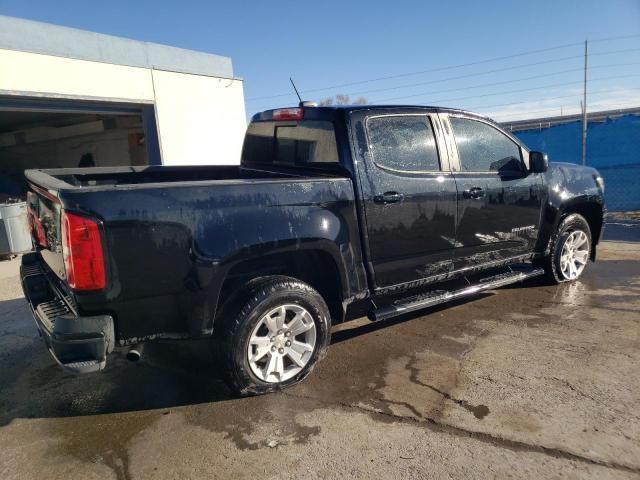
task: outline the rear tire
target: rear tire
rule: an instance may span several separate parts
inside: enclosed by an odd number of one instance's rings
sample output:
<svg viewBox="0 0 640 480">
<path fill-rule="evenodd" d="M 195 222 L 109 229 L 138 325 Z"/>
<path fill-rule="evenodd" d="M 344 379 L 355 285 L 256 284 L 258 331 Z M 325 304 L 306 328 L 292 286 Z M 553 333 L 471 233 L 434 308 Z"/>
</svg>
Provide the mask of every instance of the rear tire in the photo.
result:
<svg viewBox="0 0 640 480">
<path fill-rule="evenodd" d="M 592 242 L 591 231 L 588 223 L 584 217 L 579 214 L 570 214 L 561 221 L 556 231 L 550 240 L 550 252 L 542 261 L 548 281 L 557 284 L 577 280 L 584 272 L 590 259 Z"/>
<path fill-rule="evenodd" d="M 328 307 L 320 294 L 307 284 L 291 277 L 281 276 L 270 276 L 253 280 L 239 290 L 223 307 L 219 320 L 223 325 L 216 334 L 217 342 L 226 382 L 235 393 L 241 396 L 262 394 L 289 387 L 303 380 L 313 369 L 318 361 L 323 358 L 330 340 L 330 316 Z"/>
</svg>

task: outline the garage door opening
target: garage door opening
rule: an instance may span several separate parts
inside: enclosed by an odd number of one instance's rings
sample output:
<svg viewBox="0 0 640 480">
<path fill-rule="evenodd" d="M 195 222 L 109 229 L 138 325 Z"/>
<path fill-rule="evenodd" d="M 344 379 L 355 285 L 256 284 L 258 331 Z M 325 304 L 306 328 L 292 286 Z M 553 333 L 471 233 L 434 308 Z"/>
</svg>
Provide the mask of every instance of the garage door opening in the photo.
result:
<svg viewBox="0 0 640 480">
<path fill-rule="evenodd" d="M 73 102 L 0 99 L 0 203 L 25 198 L 24 169 L 31 169 L 154 165 L 160 163 L 155 115 L 152 106 L 139 106 Z"/>
</svg>

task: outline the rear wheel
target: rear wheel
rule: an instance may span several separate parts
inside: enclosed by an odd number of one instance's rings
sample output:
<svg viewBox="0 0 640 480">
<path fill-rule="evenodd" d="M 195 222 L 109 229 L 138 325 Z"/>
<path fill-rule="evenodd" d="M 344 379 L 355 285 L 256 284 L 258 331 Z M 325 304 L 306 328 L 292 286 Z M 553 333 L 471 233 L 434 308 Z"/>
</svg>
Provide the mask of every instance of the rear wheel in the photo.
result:
<svg viewBox="0 0 640 480">
<path fill-rule="evenodd" d="M 550 253 L 544 260 L 545 271 L 548 279 L 554 283 L 561 283 L 576 280 L 582 275 L 588 263 L 591 253 L 591 232 L 588 223 L 585 218 L 578 214 L 571 214 L 563 219 L 550 242 Z"/>
<path fill-rule="evenodd" d="M 328 307 L 321 296 L 311 286 L 290 277 L 274 276 L 261 278 L 251 282 L 237 293 L 223 309 L 221 319 L 223 327 L 217 335 L 227 382 L 236 393 L 242 395 L 261 394 L 290 386 L 304 379 L 323 356 L 330 339 L 330 319 Z"/>
</svg>

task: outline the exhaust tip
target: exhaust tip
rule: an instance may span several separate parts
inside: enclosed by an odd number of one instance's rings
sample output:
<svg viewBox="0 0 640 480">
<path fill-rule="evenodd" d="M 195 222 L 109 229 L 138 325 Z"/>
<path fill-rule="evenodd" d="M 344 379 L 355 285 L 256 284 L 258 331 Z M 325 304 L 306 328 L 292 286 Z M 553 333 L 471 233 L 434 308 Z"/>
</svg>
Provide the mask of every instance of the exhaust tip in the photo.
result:
<svg viewBox="0 0 640 480">
<path fill-rule="evenodd" d="M 136 362 L 140 360 L 142 356 L 143 346 L 141 345 L 136 345 L 129 350 L 126 355 L 127 359 L 132 362 Z"/>
</svg>

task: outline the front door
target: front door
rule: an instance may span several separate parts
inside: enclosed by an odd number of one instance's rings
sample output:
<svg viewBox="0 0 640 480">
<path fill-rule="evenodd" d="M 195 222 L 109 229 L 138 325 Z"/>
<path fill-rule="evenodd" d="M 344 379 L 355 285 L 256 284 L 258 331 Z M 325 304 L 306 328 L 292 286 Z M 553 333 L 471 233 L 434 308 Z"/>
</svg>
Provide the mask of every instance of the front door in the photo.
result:
<svg viewBox="0 0 640 480">
<path fill-rule="evenodd" d="M 368 268 L 376 289 L 413 282 L 422 283 L 437 275 L 449 272 L 453 269 L 453 246 L 455 242 L 456 188 L 453 176 L 449 170 L 445 155 L 441 155 L 442 143 L 436 140 L 442 137 L 437 117 L 419 113 L 408 113 L 354 113 L 352 120 L 356 142 L 358 176 L 365 216 L 368 251 Z"/>
<path fill-rule="evenodd" d="M 457 159 L 454 175 L 458 192 L 456 243 L 454 262 L 456 270 L 490 264 L 526 254 L 533 251 L 538 234 L 542 204 L 542 179 L 540 174 L 530 173 L 525 159 L 526 151 L 509 136 L 491 123 L 478 119 L 461 116 L 449 115 L 447 127 L 453 136 L 452 149 Z"/>
</svg>

